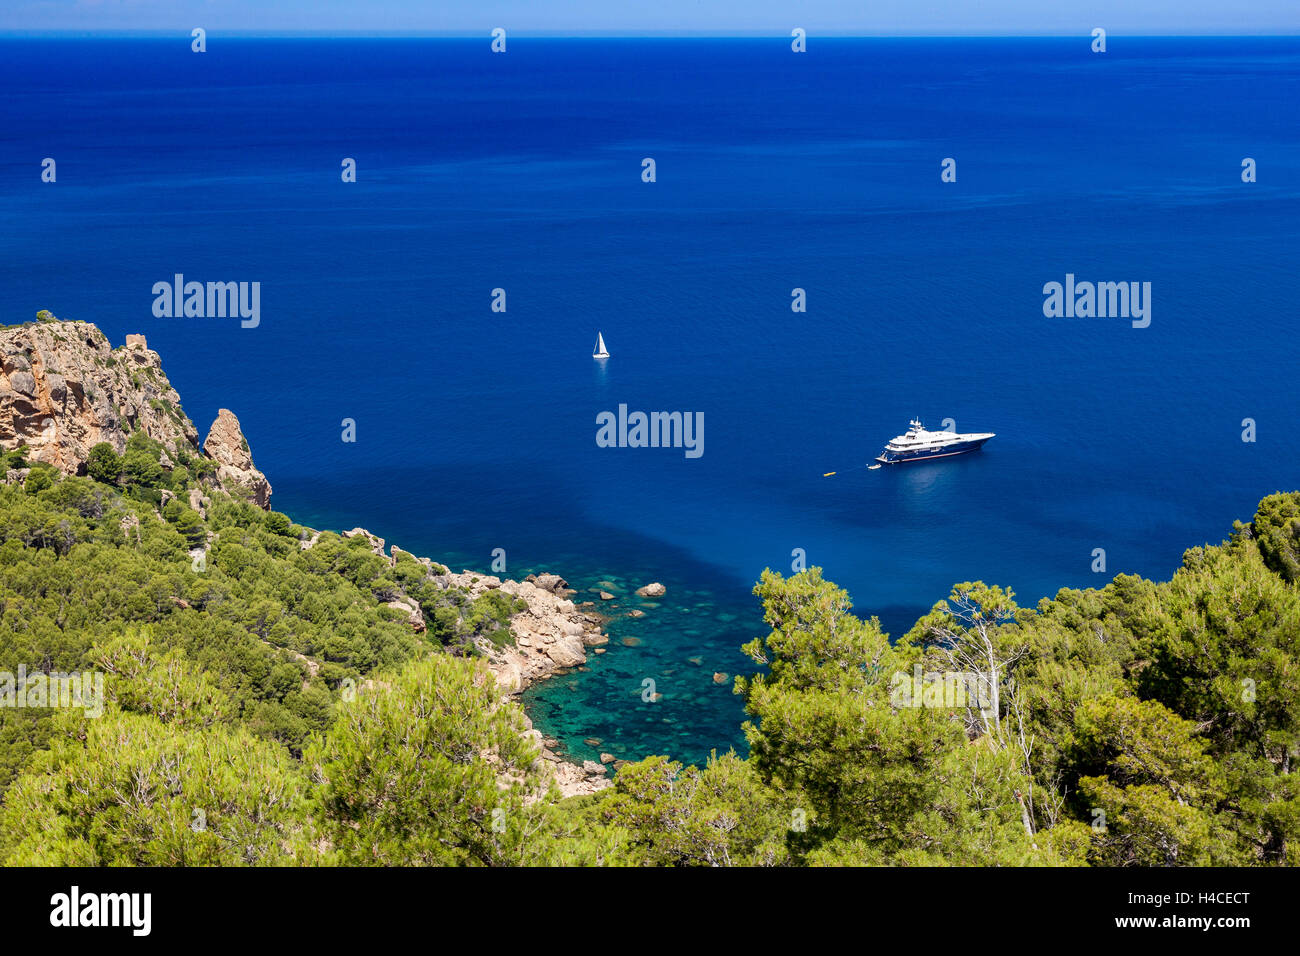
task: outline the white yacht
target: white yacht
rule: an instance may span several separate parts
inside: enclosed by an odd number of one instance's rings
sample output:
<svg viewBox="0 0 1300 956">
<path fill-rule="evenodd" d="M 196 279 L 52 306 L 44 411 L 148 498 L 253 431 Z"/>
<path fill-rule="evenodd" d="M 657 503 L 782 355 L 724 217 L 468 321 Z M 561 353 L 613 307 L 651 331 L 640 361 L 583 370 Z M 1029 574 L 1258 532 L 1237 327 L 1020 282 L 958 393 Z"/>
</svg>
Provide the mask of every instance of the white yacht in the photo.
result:
<svg viewBox="0 0 1300 956">
<path fill-rule="evenodd" d="M 919 420 L 911 420 L 908 432 L 889 441 L 882 452 L 875 460 L 883 464 L 892 464 L 958 455 L 977 450 L 993 437 L 995 433 L 971 433 L 961 434 L 945 431 L 928 431 Z"/>
<path fill-rule="evenodd" d="M 602 334 L 598 331 L 598 339 L 593 354 L 593 358 L 599 359 L 608 358 L 609 356 Z"/>
</svg>

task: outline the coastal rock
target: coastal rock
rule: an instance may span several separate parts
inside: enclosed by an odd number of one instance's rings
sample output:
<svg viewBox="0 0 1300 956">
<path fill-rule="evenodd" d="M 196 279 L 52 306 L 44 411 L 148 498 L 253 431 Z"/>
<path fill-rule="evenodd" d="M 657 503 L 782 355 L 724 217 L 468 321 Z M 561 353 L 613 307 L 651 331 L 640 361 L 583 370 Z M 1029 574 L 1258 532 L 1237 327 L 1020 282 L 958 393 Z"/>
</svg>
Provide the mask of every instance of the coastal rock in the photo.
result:
<svg viewBox="0 0 1300 956">
<path fill-rule="evenodd" d="M 562 794 L 571 796 L 594 794 L 613 785 L 607 777 L 605 767 L 589 760 L 580 765 L 561 761 L 550 764 L 553 776 Z"/>
<path fill-rule="evenodd" d="M 617 758 L 612 754 L 603 751 L 600 755 L 600 763 L 603 765 L 607 765 L 614 762 Z"/>
<path fill-rule="evenodd" d="M 533 582 L 504 580 L 492 576 L 466 571 L 444 575 L 448 587 L 463 589 L 470 601 L 495 588 L 522 600 L 527 608 L 511 617 L 510 627 L 515 644 L 498 648 L 485 641 L 480 646 L 497 678 L 498 685 L 506 694 L 517 694 L 536 681 L 546 679 L 564 669 L 575 668 L 586 663 L 586 646 L 606 640 L 598 625 L 588 620 L 567 600 Z"/>
<path fill-rule="evenodd" d="M 218 464 L 217 479 L 222 489 L 233 495 L 249 497 L 258 507 L 269 509 L 269 502 L 272 491 L 271 486 L 265 475 L 255 468 L 249 446 L 244 436 L 238 420 L 231 411 L 219 408 L 218 416 L 209 430 L 203 446 L 204 452 Z"/>
<path fill-rule="evenodd" d="M 114 350 L 100 330 L 89 322 L 60 321 L 44 312 L 40 321 L 0 330 L 0 449 L 9 450 L 26 444 L 28 461 L 46 463 L 66 474 L 84 474 L 90 449 L 104 441 L 121 455 L 131 431 L 141 431 L 173 453 L 178 446 L 193 454 L 199 454 L 197 430 L 179 406 L 179 397 L 163 373 L 159 354 L 148 349 L 142 337 L 132 336 L 132 345 Z"/>
<path fill-rule="evenodd" d="M 368 539 L 371 551 L 377 555 L 381 556 L 385 556 L 385 541 L 384 539 L 372 534 L 365 529 L 356 527 L 351 530 L 340 532 L 341 536 L 345 538 L 364 537 Z"/>
<path fill-rule="evenodd" d="M 553 593 L 557 593 L 568 590 L 568 582 L 559 575 L 546 573 L 535 576 L 533 582 L 536 586 L 542 589 Z"/>
<path fill-rule="evenodd" d="M 715 672 L 712 677 L 713 682 L 719 685 L 727 683 L 730 679 L 729 675 L 724 672 Z"/>
<path fill-rule="evenodd" d="M 657 582 L 653 582 L 637 589 L 636 593 L 638 596 L 655 598 L 663 596 L 666 592 L 666 587 L 661 583 Z"/>
<path fill-rule="evenodd" d="M 580 640 L 567 635 L 546 646 L 545 653 L 560 667 L 575 667 L 586 662 L 586 655 Z"/>
<path fill-rule="evenodd" d="M 407 621 L 415 633 L 423 633 L 427 630 L 423 615 L 414 599 L 407 598 L 404 600 L 397 599 L 387 602 L 386 606 L 395 610 L 401 611 L 407 615 Z"/>
<path fill-rule="evenodd" d="M 599 592 L 599 596 L 602 601 L 610 601 L 615 599 L 615 595 L 605 591 Z"/>
</svg>

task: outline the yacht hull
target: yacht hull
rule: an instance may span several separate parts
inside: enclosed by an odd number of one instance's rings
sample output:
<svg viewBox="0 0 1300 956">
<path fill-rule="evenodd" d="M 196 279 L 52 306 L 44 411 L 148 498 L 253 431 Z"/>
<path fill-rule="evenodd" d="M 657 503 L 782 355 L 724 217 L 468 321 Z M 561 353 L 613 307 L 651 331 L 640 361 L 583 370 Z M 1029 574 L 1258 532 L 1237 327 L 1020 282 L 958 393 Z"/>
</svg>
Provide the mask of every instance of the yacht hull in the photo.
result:
<svg viewBox="0 0 1300 956">
<path fill-rule="evenodd" d="M 961 441 L 956 441 L 938 448 L 895 451 L 887 448 L 875 460 L 883 464 L 897 464 L 928 460 L 959 455 L 979 450 L 993 435 L 988 435 Z"/>
</svg>

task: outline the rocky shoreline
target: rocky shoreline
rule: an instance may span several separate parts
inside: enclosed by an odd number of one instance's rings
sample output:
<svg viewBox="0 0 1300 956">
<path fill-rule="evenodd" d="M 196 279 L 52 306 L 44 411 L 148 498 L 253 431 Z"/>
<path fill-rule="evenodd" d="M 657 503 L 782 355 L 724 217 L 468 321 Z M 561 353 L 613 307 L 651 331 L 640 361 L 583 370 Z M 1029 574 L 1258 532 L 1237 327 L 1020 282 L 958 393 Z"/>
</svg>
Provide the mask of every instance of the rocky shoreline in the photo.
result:
<svg viewBox="0 0 1300 956">
<path fill-rule="evenodd" d="M 604 617 L 598 613 L 578 608 L 570 598 L 573 593 L 564 579 L 555 574 L 531 575 L 523 581 L 506 580 L 465 570 L 459 574 L 448 573 L 449 586 L 464 587 L 472 598 L 494 588 L 523 600 L 529 608 L 511 617 L 510 628 L 515 640 L 513 646 L 497 647 L 484 640 L 479 645 L 504 697 L 517 697 L 532 684 L 570 671 L 587 663 L 587 649 L 607 644 L 610 638 L 603 632 Z M 549 764 L 557 786 L 565 796 L 595 793 L 611 785 L 606 765 L 588 760 L 579 764 L 566 759 L 553 749 L 554 742 L 540 734 L 527 717 L 529 729 L 541 751 L 542 759 Z"/>
<path fill-rule="evenodd" d="M 360 527 L 341 532 L 342 537 L 367 537 L 372 552 L 396 564 L 399 553 L 407 554 L 428 567 L 430 579 L 444 589 L 462 589 L 471 601 L 494 589 L 522 600 L 528 607 L 510 617 L 509 626 L 514 639 L 513 645 L 498 646 L 482 638 L 475 645 L 486 661 L 504 700 L 517 697 L 533 684 L 582 666 L 587 662 L 587 648 L 608 644 L 609 638 L 602 628 L 606 618 L 597 612 L 577 607 L 569 597 L 575 593 L 564 579 L 554 574 L 530 575 L 521 582 L 465 569 L 457 574 L 426 557 L 418 557 L 394 545 L 387 554 L 385 540 Z M 573 762 L 555 751 L 558 742 L 550 740 L 534 728 L 525 713 L 529 733 L 541 750 L 541 759 L 550 766 L 552 777 L 565 797 L 598 792 L 612 784 L 604 764 L 593 761 Z M 424 619 L 415 600 L 404 596 L 387 603 L 389 607 L 406 613 L 414 631 L 425 631 Z M 312 547 L 321 532 L 301 542 L 303 549 Z"/>
</svg>

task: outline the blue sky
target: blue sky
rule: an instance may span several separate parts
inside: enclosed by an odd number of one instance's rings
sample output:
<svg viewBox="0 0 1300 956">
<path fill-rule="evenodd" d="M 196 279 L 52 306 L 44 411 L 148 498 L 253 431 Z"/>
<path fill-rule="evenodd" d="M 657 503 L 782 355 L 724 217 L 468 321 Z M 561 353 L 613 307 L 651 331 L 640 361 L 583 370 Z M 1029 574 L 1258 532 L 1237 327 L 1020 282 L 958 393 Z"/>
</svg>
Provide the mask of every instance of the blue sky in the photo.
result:
<svg viewBox="0 0 1300 956">
<path fill-rule="evenodd" d="M 187 31 L 195 26 L 222 32 L 485 34 L 498 25 L 515 34 L 603 35 L 786 35 L 797 25 L 815 35 L 1041 35 L 1086 33 L 1098 25 L 1113 34 L 1229 35 L 1234 34 L 1300 34 L 1300 0 L 639 0 L 281 0 L 0 0 L 0 32 Z"/>
</svg>

